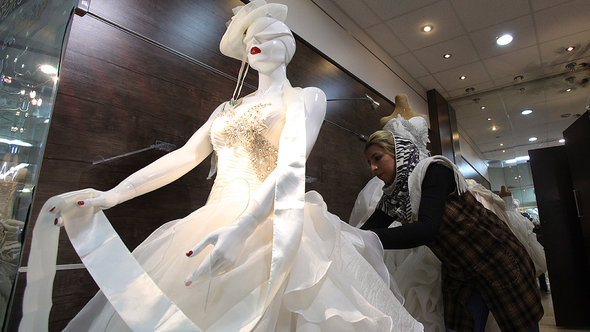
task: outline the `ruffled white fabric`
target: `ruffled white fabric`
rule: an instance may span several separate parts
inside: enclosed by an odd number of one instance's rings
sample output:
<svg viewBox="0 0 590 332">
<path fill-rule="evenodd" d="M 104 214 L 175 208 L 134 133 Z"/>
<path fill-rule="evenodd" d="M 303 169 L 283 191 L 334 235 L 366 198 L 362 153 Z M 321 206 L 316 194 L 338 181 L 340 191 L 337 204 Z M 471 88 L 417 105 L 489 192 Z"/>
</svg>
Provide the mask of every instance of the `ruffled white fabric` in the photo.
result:
<svg viewBox="0 0 590 332">
<path fill-rule="evenodd" d="M 518 212 L 517 207 L 512 196 L 500 197 L 473 180 L 467 179 L 469 190 L 480 203 L 489 210 L 495 213 L 500 219 L 504 221 L 525 248 L 534 263 L 537 275 L 540 275 L 548 270 L 547 269 L 544 248 L 538 241 L 536 235 L 533 231 L 534 225 L 532 222 Z"/>
</svg>

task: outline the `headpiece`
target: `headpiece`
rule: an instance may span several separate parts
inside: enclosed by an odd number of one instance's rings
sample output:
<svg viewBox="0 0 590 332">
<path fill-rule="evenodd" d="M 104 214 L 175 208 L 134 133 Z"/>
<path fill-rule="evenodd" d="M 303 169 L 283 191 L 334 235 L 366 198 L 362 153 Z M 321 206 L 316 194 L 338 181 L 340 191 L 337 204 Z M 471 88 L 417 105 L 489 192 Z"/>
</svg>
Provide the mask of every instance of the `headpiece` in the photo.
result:
<svg viewBox="0 0 590 332">
<path fill-rule="evenodd" d="M 254 0 L 243 6 L 239 6 L 233 9 L 234 15 L 229 22 L 227 29 L 222 38 L 220 44 L 220 50 L 222 54 L 239 60 L 243 60 L 245 51 L 243 43 L 243 39 L 245 32 L 255 19 L 262 17 L 271 17 L 284 23 L 287 16 L 287 6 L 282 4 L 268 3 L 264 0 Z"/>
</svg>

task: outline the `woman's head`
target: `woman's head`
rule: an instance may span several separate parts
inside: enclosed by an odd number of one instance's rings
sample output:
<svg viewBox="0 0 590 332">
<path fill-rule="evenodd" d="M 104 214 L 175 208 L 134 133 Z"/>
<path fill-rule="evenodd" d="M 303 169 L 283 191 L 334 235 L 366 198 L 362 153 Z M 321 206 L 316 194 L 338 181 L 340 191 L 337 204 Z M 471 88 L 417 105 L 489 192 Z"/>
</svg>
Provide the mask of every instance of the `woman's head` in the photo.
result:
<svg viewBox="0 0 590 332">
<path fill-rule="evenodd" d="M 395 140 L 392 133 L 383 129 L 372 134 L 367 141 L 365 147 L 365 154 L 371 170 L 373 174 L 382 180 L 387 184 L 391 184 L 395 180 L 396 171 Z"/>
</svg>

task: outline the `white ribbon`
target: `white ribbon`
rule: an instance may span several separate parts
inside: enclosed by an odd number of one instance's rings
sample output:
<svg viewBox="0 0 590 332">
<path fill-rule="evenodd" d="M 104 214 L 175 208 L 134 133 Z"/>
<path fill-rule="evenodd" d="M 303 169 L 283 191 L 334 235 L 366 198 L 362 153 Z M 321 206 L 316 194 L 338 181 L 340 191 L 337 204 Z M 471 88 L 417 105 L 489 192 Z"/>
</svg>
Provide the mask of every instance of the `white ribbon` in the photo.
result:
<svg viewBox="0 0 590 332">
<path fill-rule="evenodd" d="M 287 81 L 283 89 L 283 99 L 287 105 L 285 125 L 281 134 L 277 164 L 278 175 L 277 173 L 274 207 L 273 228 L 273 243 L 268 295 L 266 305 L 273 299 L 292 267 L 302 237 L 304 216 L 305 190 L 305 172 L 306 152 L 305 109 L 302 88 L 291 88 Z"/>
<path fill-rule="evenodd" d="M 35 225 L 28 265 L 27 282 L 23 302 L 23 316 L 18 331 L 47 331 L 49 314 L 52 305 L 51 298 L 53 280 L 55 275 L 55 267 L 59 234 L 59 228 L 53 224 L 52 215 L 48 212 L 51 207 L 58 205 L 64 206 L 61 216 L 71 242 L 90 274 L 119 315 L 133 331 L 201 331 L 160 289 L 132 255 L 113 228 L 102 211 L 96 209 L 75 207 L 75 202 L 81 197 L 88 197 L 92 190 L 81 190 L 52 198 L 44 205 Z"/>
</svg>

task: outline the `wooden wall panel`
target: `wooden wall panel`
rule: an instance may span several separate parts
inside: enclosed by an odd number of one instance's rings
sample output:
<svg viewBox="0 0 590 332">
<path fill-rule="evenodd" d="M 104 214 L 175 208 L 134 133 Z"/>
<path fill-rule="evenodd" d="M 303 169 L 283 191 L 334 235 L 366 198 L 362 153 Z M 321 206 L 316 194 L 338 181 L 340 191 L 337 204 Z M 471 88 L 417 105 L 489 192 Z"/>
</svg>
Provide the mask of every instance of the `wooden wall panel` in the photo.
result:
<svg viewBox="0 0 590 332">
<path fill-rule="evenodd" d="M 30 223 L 27 232 L 23 261 L 26 265 L 33 223 L 44 201 L 56 194 L 88 187 L 104 190 L 110 189 L 130 174 L 162 156 L 165 152 L 152 150 L 94 166 L 92 161 L 144 148 L 160 140 L 180 146 L 204 123 L 217 105 L 230 98 L 235 84 L 234 80 L 204 67 L 209 66 L 232 76 L 237 76 L 239 62 L 221 55 L 217 47 L 233 8 L 241 3 L 234 0 L 171 0 L 167 1 L 143 0 L 93 0 L 89 12 L 85 17 L 74 17 L 65 56 L 62 62 L 60 81 Z M 365 100 L 328 102 L 327 119 L 358 133 L 368 135 L 379 128 L 378 119 L 393 112 L 393 105 L 303 42 L 298 39 L 296 55 L 288 68 L 288 76 L 293 86 L 316 86 L 324 90 L 329 98 L 358 98 L 368 94 L 383 105 L 375 112 Z M 348 219 L 357 194 L 372 176 L 363 155 L 364 143 L 351 134 L 325 122 L 307 165 L 308 190 L 317 190 L 324 198 L 330 211 L 344 220 Z M 210 166 L 208 159 L 195 169 L 170 185 L 107 210 L 106 214 L 129 248 L 133 249 L 155 229 L 165 222 L 185 216 L 205 203 L 212 181 L 205 180 Z M 97 289 L 89 275 L 83 270 L 58 271 L 55 282 L 54 303 L 50 324 L 52 330 L 61 330 Z M 25 274 L 20 273 L 8 331 L 16 331 L 20 317 Z M 58 264 L 75 264 L 80 262 L 66 236 L 61 234 Z M 256 86 L 256 75 L 251 73 L 246 82 Z M 123 30 L 105 20 L 121 25 Z M 188 60 L 179 52 L 192 58 Z"/>
</svg>

